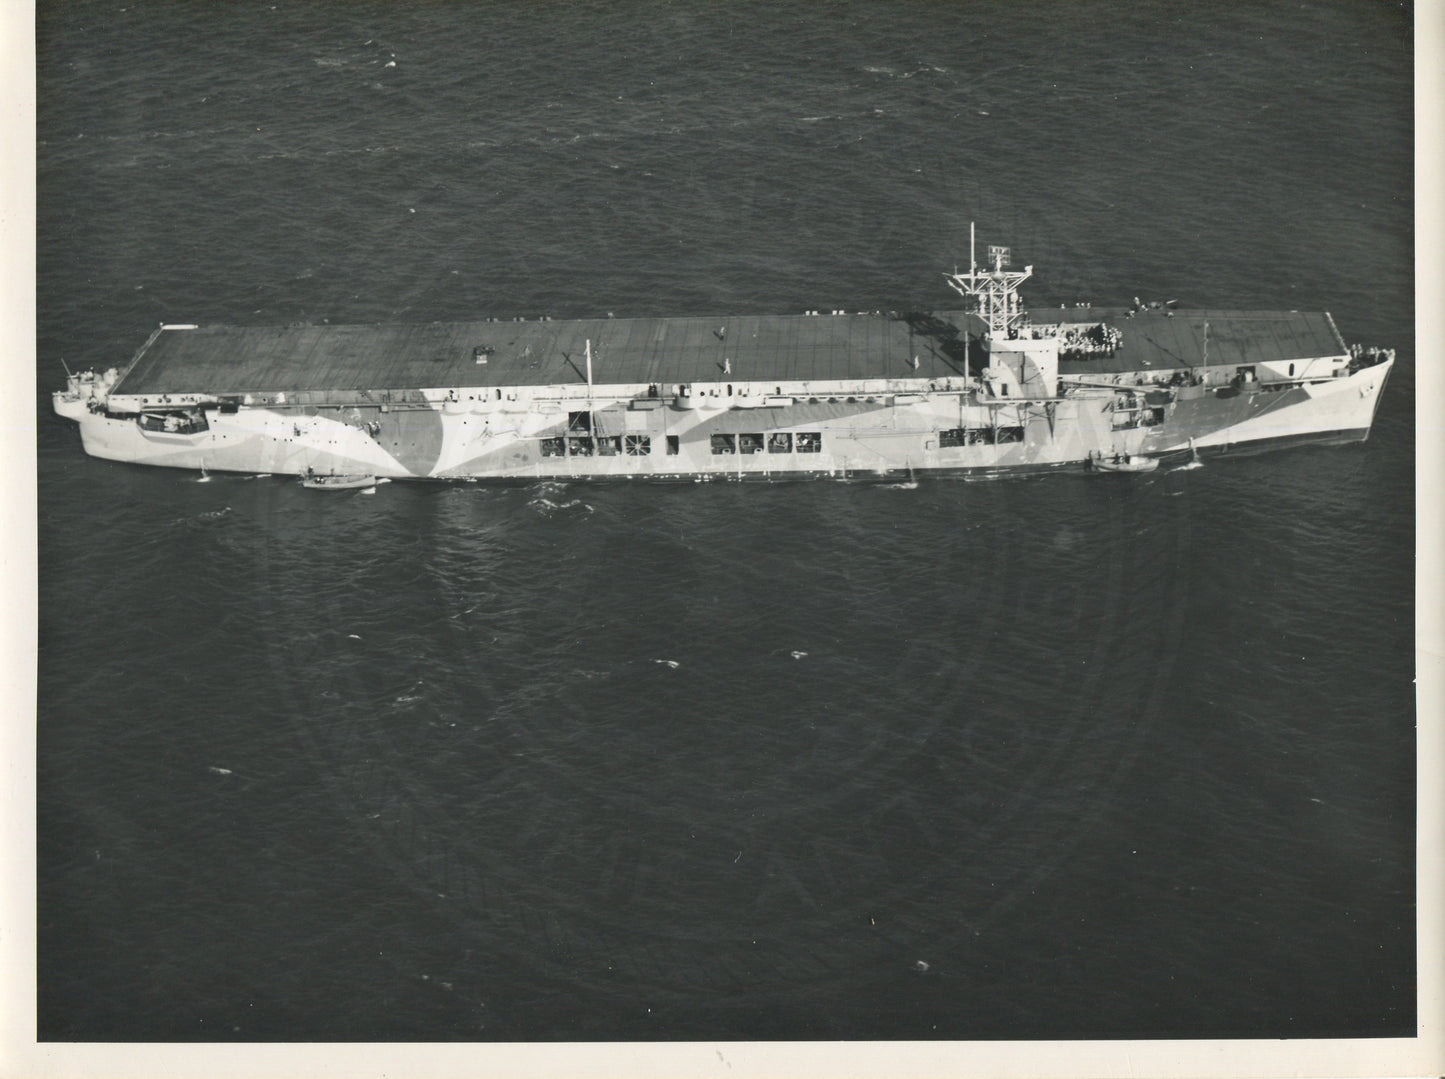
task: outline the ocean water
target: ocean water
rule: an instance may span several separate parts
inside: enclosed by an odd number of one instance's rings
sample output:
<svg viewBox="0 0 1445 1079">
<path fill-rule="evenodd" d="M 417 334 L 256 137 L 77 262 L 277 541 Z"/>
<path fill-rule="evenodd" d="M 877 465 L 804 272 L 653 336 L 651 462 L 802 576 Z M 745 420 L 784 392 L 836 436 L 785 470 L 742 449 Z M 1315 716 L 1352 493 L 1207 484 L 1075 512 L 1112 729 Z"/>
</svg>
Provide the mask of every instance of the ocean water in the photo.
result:
<svg viewBox="0 0 1445 1079">
<path fill-rule="evenodd" d="M 1416 1026 L 1414 896 L 1412 86 L 1410 12 L 1390 3 L 610 3 L 181 3 L 72 0 L 37 12 L 40 630 L 38 737 L 38 1035 L 42 1040 L 427 1041 L 1399 1036 Z M 1146 477 L 1060 477 L 1002 482 L 487 486 L 390 483 L 372 495 L 318 496 L 283 478 L 192 474 L 93 461 L 48 404 L 64 370 L 124 362 L 158 321 L 272 323 L 764 312 L 951 305 L 940 272 L 967 258 L 969 223 L 1037 269 L 1024 294 L 1036 305 L 1177 298 L 1185 306 L 1329 309 L 1348 340 L 1396 348 L 1399 359 L 1367 444 L 1233 458 Z"/>
</svg>

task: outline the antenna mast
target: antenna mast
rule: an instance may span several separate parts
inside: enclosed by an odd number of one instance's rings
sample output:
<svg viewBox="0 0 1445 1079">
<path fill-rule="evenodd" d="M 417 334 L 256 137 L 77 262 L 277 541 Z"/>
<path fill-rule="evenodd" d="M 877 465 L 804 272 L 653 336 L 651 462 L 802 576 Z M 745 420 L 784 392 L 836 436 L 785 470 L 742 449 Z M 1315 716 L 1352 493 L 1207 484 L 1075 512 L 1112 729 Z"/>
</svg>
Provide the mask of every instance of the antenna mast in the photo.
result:
<svg viewBox="0 0 1445 1079">
<path fill-rule="evenodd" d="M 1007 270 L 1011 253 L 1008 248 L 990 245 L 988 251 L 991 268 L 979 270 L 975 262 L 974 225 L 970 222 L 970 270 L 968 274 L 954 273 L 947 275 L 950 285 L 963 296 L 977 302 L 975 313 L 985 322 L 989 335 L 1004 338 L 1016 337 L 1020 327 L 1027 317 L 1018 295 L 1018 287 L 1032 275 L 1032 265 L 1021 271 Z"/>
</svg>

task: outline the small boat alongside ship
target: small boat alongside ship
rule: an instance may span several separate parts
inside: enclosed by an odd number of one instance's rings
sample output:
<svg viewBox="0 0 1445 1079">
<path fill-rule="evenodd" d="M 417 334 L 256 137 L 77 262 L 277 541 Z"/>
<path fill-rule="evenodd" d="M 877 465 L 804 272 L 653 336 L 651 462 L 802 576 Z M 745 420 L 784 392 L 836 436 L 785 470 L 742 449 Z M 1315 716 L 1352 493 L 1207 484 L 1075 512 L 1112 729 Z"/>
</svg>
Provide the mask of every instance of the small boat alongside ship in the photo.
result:
<svg viewBox="0 0 1445 1079">
<path fill-rule="evenodd" d="M 352 490 L 374 488 L 378 482 L 378 476 L 365 474 L 337 474 L 333 473 L 321 474 L 313 471 L 301 476 L 302 486 L 309 489 L 328 490 Z"/>
<path fill-rule="evenodd" d="M 1160 460 L 1156 457 L 1146 457 L 1129 454 L 1117 454 L 1112 457 L 1097 456 L 1088 461 L 1088 466 L 1092 471 L 1119 473 L 1143 473 L 1157 470 Z"/>
<path fill-rule="evenodd" d="M 1363 442 L 1395 358 L 1392 350 L 1347 345 L 1328 312 L 1187 310 L 1160 303 L 1026 310 L 1018 290 L 1034 269 L 1011 270 L 1008 250 L 990 247 L 988 264 L 945 275 L 965 309 L 928 312 L 840 311 L 739 317 L 481 321 L 416 325 L 160 326 L 125 365 L 71 375 L 52 399 L 57 413 L 78 423 L 85 452 L 106 459 L 187 469 L 301 475 L 308 486 L 346 489 L 387 479 L 482 480 L 772 480 L 815 477 L 1005 476 L 1054 471 L 1144 472 L 1164 460 L 1308 443 Z"/>
</svg>

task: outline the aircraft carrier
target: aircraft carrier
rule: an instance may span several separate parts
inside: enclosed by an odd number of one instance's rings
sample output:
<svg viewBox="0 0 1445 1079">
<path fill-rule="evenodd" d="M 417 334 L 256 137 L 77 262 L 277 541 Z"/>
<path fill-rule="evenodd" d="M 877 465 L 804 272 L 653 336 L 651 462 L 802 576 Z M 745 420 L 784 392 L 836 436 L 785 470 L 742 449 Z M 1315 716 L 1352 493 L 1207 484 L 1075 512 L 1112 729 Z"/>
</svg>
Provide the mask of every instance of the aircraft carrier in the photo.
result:
<svg viewBox="0 0 1445 1079">
<path fill-rule="evenodd" d="M 85 452 L 110 460 L 184 468 L 353 480 L 357 477 L 448 480 L 769 479 L 937 474 L 986 477 L 1056 470 L 1143 471 L 1171 458 L 1310 442 L 1366 440 L 1394 357 L 1392 351 L 1347 345 L 1328 312 L 1176 310 L 1172 302 L 1027 311 L 1018 291 L 1033 269 L 1010 270 L 1007 250 L 991 247 L 988 262 L 944 275 L 965 307 L 933 312 L 817 311 L 788 315 L 265 327 L 161 325 L 123 366 L 71 374 L 53 399 L 56 412 L 77 422 Z"/>
</svg>

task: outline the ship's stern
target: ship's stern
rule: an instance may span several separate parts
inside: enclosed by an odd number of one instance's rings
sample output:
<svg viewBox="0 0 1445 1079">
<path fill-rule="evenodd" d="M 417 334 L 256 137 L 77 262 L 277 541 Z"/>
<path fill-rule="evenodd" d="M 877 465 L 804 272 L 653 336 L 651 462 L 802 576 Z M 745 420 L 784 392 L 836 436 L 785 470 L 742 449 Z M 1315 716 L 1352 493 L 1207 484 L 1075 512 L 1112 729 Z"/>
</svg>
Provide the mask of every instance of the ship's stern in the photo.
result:
<svg viewBox="0 0 1445 1079">
<path fill-rule="evenodd" d="M 89 415 L 103 411 L 106 400 L 119 375 L 117 369 L 111 368 L 101 374 L 89 370 L 77 373 L 68 373 L 66 387 L 51 394 L 54 411 L 63 418 L 79 422 Z"/>
</svg>

